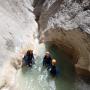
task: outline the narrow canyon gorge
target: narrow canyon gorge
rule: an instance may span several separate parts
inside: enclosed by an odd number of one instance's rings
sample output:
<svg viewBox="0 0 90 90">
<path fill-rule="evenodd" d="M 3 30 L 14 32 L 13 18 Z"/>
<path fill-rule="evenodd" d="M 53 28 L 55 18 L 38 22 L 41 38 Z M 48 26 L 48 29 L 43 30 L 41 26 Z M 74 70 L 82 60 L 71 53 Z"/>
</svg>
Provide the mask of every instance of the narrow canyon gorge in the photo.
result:
<svg viewBox="0 0 90 90">
<path fill-rule="evenodd" d="M 89 90 L 90 88 L 90 0 L 0 0 L 0 90 L 37 90 Z M 56 79 L 48 79 L 48 75 L 47 71 L 42 70 L 42 61 L 44 54 L 46 50 L 49 50 L 52 54 L 52 56 L 56 58 L 58 63 L 57 67 L 61 70 L 61 75 Z M 24 55 L 28 49 L 33 49 L 36 61 L 36 63 L 32 69 L 32 70 L 24 68 L 26 70 L 22 70 L 21 65 L 22 59 Z M 77 79 L 80 78 L 80 81 Z M 63 86 L 66 85 L 66 88 Z M 67 73 L 68 70 L 68 75 Z M 35 84 L 36 86 L 33 85 Z"/>
</svg>

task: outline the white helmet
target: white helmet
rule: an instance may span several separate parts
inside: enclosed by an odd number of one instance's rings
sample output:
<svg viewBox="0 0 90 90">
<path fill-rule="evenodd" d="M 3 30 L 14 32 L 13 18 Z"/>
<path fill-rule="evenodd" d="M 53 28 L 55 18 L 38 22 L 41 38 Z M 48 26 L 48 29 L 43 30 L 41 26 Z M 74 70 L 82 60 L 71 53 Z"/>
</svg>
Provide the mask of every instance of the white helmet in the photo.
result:
<svg viewBox="0 0 90 90">
<path fill-rule="evenodd" d="M 49 54 L 51 53 L 47 51 L 46 54 L 50 55 Z"/>
</svg>

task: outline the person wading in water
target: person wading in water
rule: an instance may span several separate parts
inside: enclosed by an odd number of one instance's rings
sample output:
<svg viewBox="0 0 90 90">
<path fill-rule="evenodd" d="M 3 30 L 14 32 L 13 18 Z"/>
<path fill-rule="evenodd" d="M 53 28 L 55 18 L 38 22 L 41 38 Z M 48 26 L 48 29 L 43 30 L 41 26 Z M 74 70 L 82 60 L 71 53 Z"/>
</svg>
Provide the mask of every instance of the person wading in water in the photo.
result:
<svg viewBox="0 0 90 90">
<path fill-rule="evenodd" d="M 30 67 L 31 66 L 33 66 L 31 65 L 35 63 L 34 60 L 33 50 L 28 50 L 26 54 L 24 56 L 23 60 L 24 64 Z"/>
</svg>

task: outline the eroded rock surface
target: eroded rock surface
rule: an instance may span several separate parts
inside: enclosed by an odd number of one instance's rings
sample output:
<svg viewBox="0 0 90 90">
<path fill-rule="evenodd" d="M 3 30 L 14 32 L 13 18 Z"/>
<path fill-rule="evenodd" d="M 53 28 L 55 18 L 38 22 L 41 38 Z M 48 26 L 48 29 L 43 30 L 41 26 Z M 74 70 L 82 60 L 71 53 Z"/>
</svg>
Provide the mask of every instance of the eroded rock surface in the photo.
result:
<svg viewBox="0 0 90 90">
<path fill-rule="evenodd" d="M 0 0 L 0 78 L 3 78 L 1 79 L 0 80 L 0 90 L 16 90 L 18 89 L 14 89 L 15 85 L 15 78 L 17 71 L 17 69 L 19 69 L 18 65 L 19 61 L 18 63 L 18 57 L 21 61 L 23 56 L 20 56 L 21 52 L 22 49 L 27 48 L 27 49 L 31 48 L 35 49 L 35 41 L 34 36 L 36 36 L 37 32 L 38 26 L 35 20 L 35 15 L 33 13 L 33 9 L 34 9 L 32 5 L 33 1 L 34 0 Z M 14 59 L 11 58 L 13 57 Z"/>
<path fill-rule="evenodd" d="M 41 11 L 36 8 L 35 11 L 35 12 L 39 13 L 39 19 L 38 17 L 39 26 L 40 30 L 39 31 L 41 35 L 40 40 L 45 41 L 53 41 L 53 43 L 57 45 L 58 49 L 59 47 L 60 46 L 65 47 L 67 53 L 71 53 L 73 56 L 75 60 L 74 59 L 76 70 L 79 74 L 84 74 L 88 72 L 89 76 L 90 74 L 90 0 L 45 0 L 42 5 L 39 5 L 37 3 L 36 7 L 40 7 L 42 6 Z M 82 71 L 84 70 L 85 72 Z M 37 17 L 37 14 L 36 15 Z M 71 52 L 68 52 L 69 51 Z"/>
</svg>

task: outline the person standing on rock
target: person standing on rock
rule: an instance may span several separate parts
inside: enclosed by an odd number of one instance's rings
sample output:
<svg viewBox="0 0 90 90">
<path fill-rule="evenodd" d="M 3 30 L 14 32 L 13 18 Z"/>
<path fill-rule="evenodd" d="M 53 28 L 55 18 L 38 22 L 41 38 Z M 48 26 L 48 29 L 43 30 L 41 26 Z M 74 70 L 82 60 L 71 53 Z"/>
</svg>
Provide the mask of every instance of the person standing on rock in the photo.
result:
<svg viewBox="0 0 90 90">
<path fill-rule="evenodd" d="M 23 59 L 25 64 L 26 65 L 30 67 L 31 66 L 33 66 L 31 65 L 35 63 L 34 60 L 33 50 L 28 50 Z"/>
</svg>

